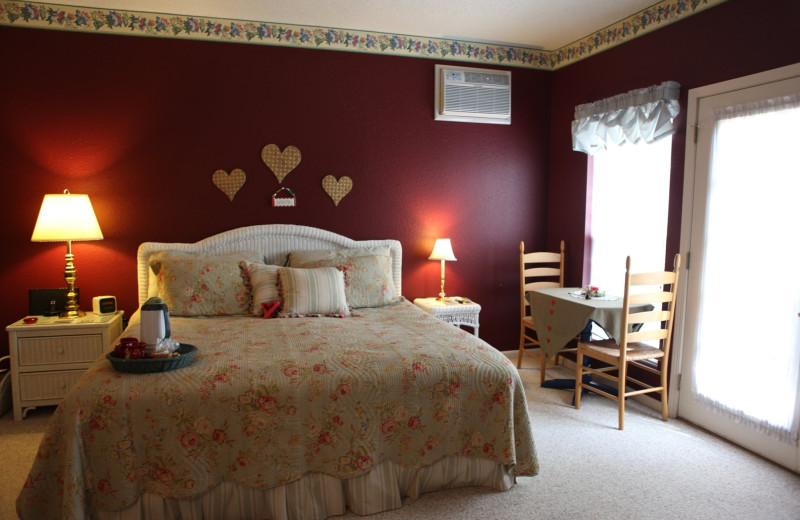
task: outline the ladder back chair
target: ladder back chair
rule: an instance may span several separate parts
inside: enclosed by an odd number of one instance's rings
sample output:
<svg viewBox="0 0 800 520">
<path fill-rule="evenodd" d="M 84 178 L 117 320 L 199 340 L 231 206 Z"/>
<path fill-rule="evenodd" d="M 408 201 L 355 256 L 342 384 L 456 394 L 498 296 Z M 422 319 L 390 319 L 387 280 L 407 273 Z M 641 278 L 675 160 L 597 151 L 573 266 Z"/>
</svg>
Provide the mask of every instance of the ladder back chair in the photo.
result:
<svg viewBox="0 0 800 520">
<path fill-rule="evenodd" d="M 595 392 L 618 402 L 618 428 L 623 431 L 624 425 L 625 399 L 631 396 L 656 392 L 661 395 L 662 420 L 668 420 L 667 381 L 669 357 L 680 265 L 680 254 L 675 254 L 673 271 L 631 274 L 631 258 L 627 256 L 622 317 L 618 342 L 612 339 L 584 342 L 578 341 L 576 365 L 576 385 L 574 401 L 575 408 L 580 409 L 582 390 Z M 583 377 L 589 374 L 601 376 L 617 382 L 617 396 L 602 390 L 583 381 Z M 658 377 L 658 384 L 650 385 L 628 375 L 629 366 L 635 366 Z M 584 365 L 584 356 L 606 363 L 611 366 L 597 369 Z M 629 313 L 631 304 L 652 304 L 652 311 Z M 655 360 L 655 365 L 644 361 Z M 657 342 L 658 347 L 647 343 Z M 633 390 L 626 390 L 630 384 Z"/>
<path fill-rule="evenodd" d="M 517 368 L 521 368 L 523 354 L 529 355 L 539 362 L 540 372 L 540 384 L 545 381 L 545 375 L 547 356 L 541 349 L 533 320 L 529 303 L 526 294 L 531 290 L 560 287 L 564 287 L 564 252 L 565 244 L 563 239 L 560 243 L 560 252 L 525 252 L 524 242 L 520 241 L 520 341 Z"/>
</svg>

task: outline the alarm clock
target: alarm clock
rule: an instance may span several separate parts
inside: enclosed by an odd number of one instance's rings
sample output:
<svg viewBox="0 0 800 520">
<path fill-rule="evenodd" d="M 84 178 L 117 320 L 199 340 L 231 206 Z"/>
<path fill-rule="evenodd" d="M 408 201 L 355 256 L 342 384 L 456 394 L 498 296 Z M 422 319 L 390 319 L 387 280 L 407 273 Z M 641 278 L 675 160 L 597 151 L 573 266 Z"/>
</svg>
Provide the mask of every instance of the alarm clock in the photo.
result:
<svg viewBox="0 0 800 520">
<path fill-rule="evenodd" d="M 92 299 L 93 309 L 93 313 L 101 315 L 106 315 L 115 313 L 117 310 L 116 296 L 105 295 L 107 296 L 97 296 Z"/>
</svg>

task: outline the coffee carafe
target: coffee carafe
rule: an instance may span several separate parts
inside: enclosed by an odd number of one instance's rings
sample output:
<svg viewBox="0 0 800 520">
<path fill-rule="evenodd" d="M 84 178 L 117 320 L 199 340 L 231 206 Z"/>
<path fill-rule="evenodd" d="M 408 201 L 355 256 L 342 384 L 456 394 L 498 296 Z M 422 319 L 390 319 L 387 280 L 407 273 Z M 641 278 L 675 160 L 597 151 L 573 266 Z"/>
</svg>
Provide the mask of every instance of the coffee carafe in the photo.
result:
<svg viewBox="0 0 800 520">
<path fill-rule="evenodd" d="M 140 329 L 141 341 L 146 343 L 147 347 L 152 348 L 156 346 L 162 339 L 170 337 L 170 320 L 168 306 L 160 297 L 151 297 L 141 306 L 141 322 Z"/>
</svg>

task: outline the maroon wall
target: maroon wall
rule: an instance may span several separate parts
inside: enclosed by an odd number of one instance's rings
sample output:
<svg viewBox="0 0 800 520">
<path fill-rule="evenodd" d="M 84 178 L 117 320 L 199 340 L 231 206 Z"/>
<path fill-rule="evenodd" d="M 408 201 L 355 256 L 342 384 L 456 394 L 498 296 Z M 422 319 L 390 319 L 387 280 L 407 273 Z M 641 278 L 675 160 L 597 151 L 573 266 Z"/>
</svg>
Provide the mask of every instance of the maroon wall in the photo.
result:
<svg viewBox="0 0 800 520">
<path fill-rule="evenodd" d="M 434 61 L 430 60 L 260 46 L 86 34 L 0 26 L 0 60 L 3 64 L 0 128 L 2 235 L 4 261 L 0 276 L 4 297 L 0 303 L 0 323 L 10 323 L 27 314 L 27 289 L 63 287 L 64 244 L 32 243 L 30 237 L 44 193 L 89 193 L 106 240 L 77 243 L 73 247 L 84 309 L 91 308 L 91 296 L 114 293 L 128 316 L 137 308 L 135 254 L 141 241 L 194 241 L 231 228 L 264 223 L 290 223 L 320 227 L 357 239 L 399 238 L 404 248 L 404 295 L 410 299 L 438 293 L 439 263 L 426 260 L 437 236 L 451 237 L 458 261 L 447 265 L 447 293 L 468 296 L 482 304 L 481 335 L 500 349 L 516 346 L 518 333 L 518 241 L 523 239 L 541 248 L 545 245 L 550 85 L 551 73 L 513 68 L 512 126 L 433 121 Z M 298 146 L 303 161 L 282 183 L 297 194 L 297 208 L 271 208 L 270 196 L 281 186 L 259 158 L 263 145 Z M 248 180 L 232 202 L 211 183 L 214 170 L 244 169 Z M 328 174 L 353 178 L 354 190 L 336 207 L 322 190 L 321 179 Z M 4 334 L 0 354 L 9 350 Z"/>
<path fill-rule="evenodd" d="M 447 292 L 471 297 L 482 304 L 481 335 L 502 350 L 517 343 L 517 242 L 522 239 L 536 247 L 554 247 L 561 238 L 567 240 L 567 284 L 581 284 L 587 156 L 571 151 L 570 125 L 575 105 L 668 80 L 682 84 L 682 111 L 674 140 L 668 258 L 678 250 L 684 153 L 686 96 L 688 89 L 800 61 L 800 46 L 791 24 L 800 17 L 800 3 L 786 0 L 730 1 L 553 73 L 513 68 L 513 122 L 511 126 L 438 122 L 432 120 L 433 60 L 218 43 L 112 36 L 0 27 L 0 57 L 3 67 L 0 125 L 2 236 L 5 256 L 0 278 L 5 295 L 0 306 L 0 323 L 10 323 L 27 313 L 27 289 L 63 286 L 64 245 L 29 242 L 43 194 L 63 191 L 90 194 L 106 240 L 74 245 L 84 309 L 93 295 L 115 294 L 128 315 L 136 309 L 135 251 L 141 241 L 194 241 L 229 228 L 264 223 L 294 223 L 325 228 L 357 239 L 398 238 L 404 246 L 404 295 L 411 299 L 438 292 L 438 264 L 426 260 L 436 236 L 451 236 L 458 261 L 447 265 Z M 282 182 L 298 194 L 297 209 L 271 209 L 268 198 L 280 185 L 259 159 L 260 149 L 268 143 L 297 146 L 303 154 L 301 165 Z M 210 181 L 214 170 L 244 168 L 249 179 L 232 204 Z M 323 175 L 351 176 L 354 190 L 336 208 L 319 186 Z M 4 335 L 0 355 L 9 349 Z"/>
<path fill-rule="evenodd" d="M 793 0 L 731 0 L 627 43 L 554 72 L 552 91 L 550 175 L 549 180 L 548 243 L 551 247 L 563 238 L 568 244 L 567 284 L 576 286 L 589 281 L 582 279 L 584 232 L 587 155 L 572 151 L 570 127 L 576 105 L 594 101 L 628 91 L 672 80 L 681 84 L 681 113 L 676 120 L 678 131 L 673 138 L 669 226 L 666 265 L 671 268 L 672 258 L 679 248 L 688 90 L 694 88 L 800 62 L 800 47 L 796 27 L 800 14 L 800 3 Z"/>
</svg>

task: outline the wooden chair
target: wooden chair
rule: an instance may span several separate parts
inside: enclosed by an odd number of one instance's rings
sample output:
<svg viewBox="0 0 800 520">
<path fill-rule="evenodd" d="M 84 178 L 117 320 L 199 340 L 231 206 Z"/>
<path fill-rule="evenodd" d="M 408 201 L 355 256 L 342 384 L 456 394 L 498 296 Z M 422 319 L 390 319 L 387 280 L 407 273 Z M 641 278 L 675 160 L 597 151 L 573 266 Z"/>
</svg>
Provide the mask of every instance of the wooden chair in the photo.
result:
<svg viewBox="0 0 800 520">
<path fill-rule="evenodd" d="M 520 340 L 517 368 L 521 367 L 524 352 L 540 362 L 540 384 L 545 381 L 545 375 L 547 356 L 542 350 L 537 338 L 535 326 L 533 322 L 526 293 L 531 290 L 564 286 L 564 243 L 563 239 L 560 243 L 560 252 L 533 252 L 525 253 L 524 242 L 520 242 Z M 558 354 L 555 361 L 558 362 Z"/>
<path fill-rule="evenodd" d="M 675 254 L 673 271 L 631 274 L 631 258 L 627 256 L 624 292 L 623 311 L 619 342 L 611 339 L 578 343 L 576 366 L 576 385 L 574 401 L 576 410 L 580 408 L 582 389 L 595 392 L 618 402 L 618 429 L 623 430 L 624 424 L 625 398 L 635 395 L 656 392 L 661 394 L 662 421 L 668 420 L 667 381 L 669 357 L 680 265 L 680 255 Z M 583 382 L 583 377 L 588 374 L 598 375 L 617 382 L 617 396 Z M 628 375 L 628 370 L 631 365 L 658 376 L 660 381 L 657 386 L 649 385 Z M 645 312 L 629 313 L 630 305 L 652 303 L 654 310 Z M 596 369 L 584 365 L 584 356 L 604 362 L 611 366 Z M 658 347 L 644 343 L 657 340 Z M 641 292 L 631 288 L 649 286 Z M 634 388 L 628 392 L 628 383 Z M 655 329 L 647 324 L 657 324 Z M 644 361 L 655 360 L 655 364 Z M 617 372 L 615 376 L 609 372 Z"/>
</svg>

